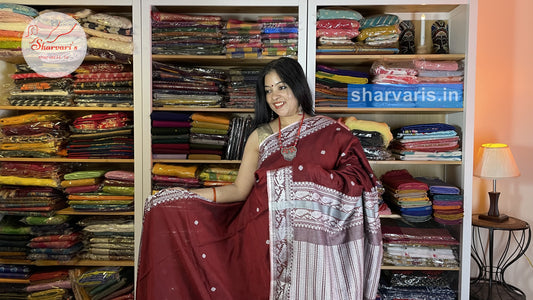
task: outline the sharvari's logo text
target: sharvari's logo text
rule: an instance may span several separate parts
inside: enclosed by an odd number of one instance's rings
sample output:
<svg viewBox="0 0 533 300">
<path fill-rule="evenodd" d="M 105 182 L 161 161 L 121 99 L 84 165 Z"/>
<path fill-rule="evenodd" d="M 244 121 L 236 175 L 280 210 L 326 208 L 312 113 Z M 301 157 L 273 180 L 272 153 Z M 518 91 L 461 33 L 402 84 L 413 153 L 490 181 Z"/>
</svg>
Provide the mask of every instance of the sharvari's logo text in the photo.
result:
<svg viewBox="0 0 533 300">
<path fill-rule="evenodd" d="M 463 84 L 348 84 L 348 107 L 455 107 L 462 107 L 463 101 Z"/>
<path fill-rule="evenodd" d="M 51 12 L 40 15 L 31 21 L 24 32 L 21 43 L 22 52 L 25 59 L 30 68 L 42 76 L 56 78 L 65 76 L 71 73 L 78 68 L 85 58 L 86 54 L 87 46 L 86 36 L 84 30 L 76 20 L 68 15 L 57 12 Z"/>
</svg>

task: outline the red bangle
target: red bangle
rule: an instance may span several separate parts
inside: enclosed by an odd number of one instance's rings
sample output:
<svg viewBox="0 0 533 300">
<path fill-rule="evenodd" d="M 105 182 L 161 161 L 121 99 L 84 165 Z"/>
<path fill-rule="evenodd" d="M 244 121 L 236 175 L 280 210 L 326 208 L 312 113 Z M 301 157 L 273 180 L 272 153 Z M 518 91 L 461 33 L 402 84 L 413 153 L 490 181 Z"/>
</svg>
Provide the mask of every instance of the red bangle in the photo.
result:
<svg viewBox="0 0 533 300">
<path fill-rule="evenodd" d="M 216 202 L 216 191 L 215 187 L 212 187 L 213 193 L 213 199 L 214 197 L 213 201 Z"/>
</svg>

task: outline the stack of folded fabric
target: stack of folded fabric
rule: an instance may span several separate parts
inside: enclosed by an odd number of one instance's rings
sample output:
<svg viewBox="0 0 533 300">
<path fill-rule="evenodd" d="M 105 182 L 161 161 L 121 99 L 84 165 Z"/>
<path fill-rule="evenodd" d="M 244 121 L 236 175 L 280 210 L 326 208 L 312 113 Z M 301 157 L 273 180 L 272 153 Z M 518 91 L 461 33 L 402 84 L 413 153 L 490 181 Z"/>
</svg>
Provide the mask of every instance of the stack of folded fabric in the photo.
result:
<svg viewBox="0 0 533 300">
<path fill-rule="evenodd" d="M 364 84 L 368 83 L 369 74 L 362 72 L 353 70 L 341 69 L 329 66 L 321 65 L 317 65 L 316 78 L 316 98 L 315 102 L 318 107 L 348 107 L 348 84 Z"/>
<path fill-rule="evenodd" d="M 81 274 L 75 283 L 75 285 L 80 287 L 88 299 L 98 300 L 103 299 L 133 299 L 133 287 L 134 278 L 133 273 L 133 268 L 123 267 L 99 267 L 89 269 Z"/>
<path fill-rule="evenodd" d="M 382 14 L 380 15 L 375 15 L 363 18 L 360 23 L 360 33 L 357 37 L 358 43 L 367 47 L 371 47 L 379 49 L 383 51 L 389 51 L 392 53 L 399 53 L 399 37 L 400 31 L 399 26 L 400 20 L 397 15 L 389 14 Z"/>
<path fill-rule="evenodd" d="M 429 187 L 429 196 L 432 201 L 433 211 L 433 217 L 436 222 L 448 225 L 461 224 L 463 217 L 463 197 L 459 188 L 442 180 L 442 179 L 434 177 L 417 177 L 417 179 L 426 183 Z"/>
<path fill-rule="evenodd" d="M 261 24 L 253 21 L 244 21 L 236 19 L 229 19 L 226 23 L 223 32 L 223 41 L 224 39 L 226 57 L 231 58 L 256 58 L 261 57 L 262 53 L 261 30 Z"/>
<path fill-rule="evenodd" d="M 228 83 L 227 94 L 228 98 L 225 107 L 230 108 L 253 108 L 256 100 L 256 83 L 260 72 L 260 68 L 230 68 L 228 72 Z"/>
<path fill-rule="evenodd" d="M 79 229 L 72 221 L 71 217 L 67 215 L 55 215 L 48 217 L 25 217 L 22 222 L 31 226 L 32 233 L 35 237 L 31 239 L 28 245 L 30 248 L 28 259 L 41 261 L 46 260 L 69 261 L 75 259 L 77 255 L 83 248 L 82 237 Z"/>
<path fill-rule="evenodd" d="M 435 226 L 413 226 L 400 219 L 386 218 L 381 220 L 381 226 L 383 237 L 383 246 L 384 250 L 383 261 L 385 265 L 408 266 L 441 267 L 453 268 L 459 266 L 458 259 L 457 247 L 459 243 L 450 233 L 447 229 Z"/>
<path fill-rule="evenodd" d="M 29 279 L 30 283 L 26 288 L 27 292 L 31 293 L 29 299 L 46 299 L 46 296 L 54 295 L 58 297 L 55 299 L 68 299 L 69 297 L 73 297 L 72 292 L 71 278 L 69 276 L 69 270 L 66 268 L 59 268 L 55 267 L 54 269 L 46 269 L 48 268 L 37 269 L 30 275 Z"/>
<path fill-rule="evenodd" d="M 116 62 L 132 64 L 133 60 L 133 26 L 131 20 L 125 16 L 113 15 L 105 13 L 91 13 L 78 20 L 87 35 L 87 54 L 109 59 Z"/>
<path fill-rule="evenodd" d="M 231 160 L 240 160 L 242 157 L 244 151 L 244 147 L 249 136 L 253 130 L 252 118 L 249 116 L 245 117 L 243 116 L 236 116 L 231 119 L 229 137 L 225 151 L 224 159 Z"/>
<path fill-rule="evenodd" d="M 152 124 L 151 128 L 152 142 L 152 157 L 155 159 L 186 159 L 190 151 L 189 139 L 190 135 L 190 113 L 167 112 L 161 111 L 153 111 L 151 115 Z"/>
<path fill-rule="evenodd" d="M 32 269 L 31 267 L 26 265 L 4 264 L 0 264 L 0 278 L 5 279 L 27 279 L 31 275 Z"/>
<path fill-rule="evenodd" d="M 152 54 L 167 55 L 219 55 L 223 54 L 224 48 L 222 38 L 222 32 L 223 22 L 221 16 L 207 15 L 192 15 L 173 13 L 152 11 L 151 15 L 152 19 Z"/>
<path fill-rule="evenodd" d="M 457 299 L 457 293 L 450 283 L 452 279 L 447 272 L 443 271 L 384 271 L 381 276 L 378 291 L 381 300 L 398 299 L 428 299 L 451 300 Z"/>
<path fill-rule="evenodd" d="M 409 125 L 393 130 L 395 137 L 391 144 L 391 148 L 396 157 L 402 160 L 427 160 L 450 161 L 460 161 L 462 157 L 459 141 L 459 137 L 455 127 L 451 125 L 443 123 L 426 123 L 424 124 Z"/>
<path fill-rule="evenodd" d="M 72 135 L 69 137 L 69 141 L 67 147 L 67 156 L 70 158 L 114 158 L 129 159 L 133 158 L 133 126 L 131 117 L 128 113 L 122 112 L 114 113 L 90 114 L 76 118 L 71 126 Z"/>
<path fill-rule="evenodd" d="M 102 186 L 102 192 L 110 195 L 127 196 L 134 196 L 134 172 L 130 171 L 122 170 L 113 170 L 105 173 L 104 176 L 104 180 Z M 129 204 L 124 202 L 123 204 Z"/>
<path fill-rule="evenodd" d="M 80 255 L 82 259 L 103 261 L 101 260 L 124 261 L 133 261 L 134 257 L 134 225 L 132 216 L 93 216 L 85 217 L 76 223 L 83 228 L 81 229 L 85 239 L 85 247 L 83 251 Z"/>
<path fill-rule="evenodd" d="M 226 94 L 226 75 L 224 70 L 205 67 L 187 67 L 176 65 L 162 63 L 153 61 L 152 95 L 153 97 L 152 105 L 155 107 L 220 107 L 224 105 Z"/>
<path fill-rule="evenodd" d="M 0 221 L 0 258 L 5 259 L 23 260 L 27 259 L 27 255 L 29 250 L 28 244 L 32 237 L 31 228 L 29 225 L 20 222 L 20 217 L 15 216 L 5 215 Z"/>
<path fill-rule="evenodd" d="M 49 216 L 54 214 L 56 210 L 62 209 L 66 206 L 63 194 L 58 190 L 60 185 L 61 178 L 65 172 L 65 166 L 57 163 L 5 162 L 0 163 L 0 186 L 2 184 L 0 200 L 0 213 L 13 215 L 34 216 Z"/>
<path fill-rule="evenodd" d="M 366 156 L 370 160 L 393 160 L 392 153 L 387 149 L 393 137 L 390 128 L 387 123 L 368 120 L 360 120 L 353 116 L 342 118 L 342 122 L 349 128 L 353 135 L 357 137 L 360 141 Z"/>
<path fill-rule="evenodd" d="M 317 16 L 316 30 L 317 46 L 317 54 L 354 54 L 355 38 L 361 33 L 359 32 L 360 22 L 363 17 L 359 12 L 349 8 L 340 7 L 338 8 L 327 7 L 318 9 Z"/>
<path fill-rule="evenodd" d="M 50 112 L 42 111 L 13 116 L 0 118 L 0 129 L 3 136 L 0 140 L 0 157 L 45 157 L 64 156 L 65 146 L 69 132 L 68 127 L 68 117 L 62 112 Z"/>
<path fill-rule="evenodd" d="M 198 178 L 202 181 L 204 186 L 210 187 L 226 185 L 233 184 L 237 176 L 238 170 L 238 166 L 234 165 L 207 165 L 198 171 Z"/>
<path fill-rule="evenodd" d="M 73 100 L 76 106 L 105 107 L 133 107 L 133 73 L 130 64 L 109 63 L 84 63 L 75 70 L 75 79 L 72 86 L 74 95 L 75 95 Z"/>
<path fill-rule="evenodd" d="M 230 127 L 230 118 L 225 115 L 200 113 L 196 112 L 191 115 L 190 152 L 188 156 L 189 159 L 198 159 L 219 160 L 223 158 L 224 150 L 226 147 L 228 139 L 228 134 Z"/>
<path fill-rule="evenodd" d="M 414 66 L 418 73 L 418 79 L 419 83 L 445 83 L 450 84 L 463 83 L 464 75 L 464 69 L 463 62 L 445 60 L 443 61 L 421 60 L 414 60 Z"/>
<path fill-rule="evenodd" d="M 133 210 L 133 196 L 132 189 L 115 189 L 107 187 L 104 191 L 103 184 L 105 179 L 105 175 L 109 170 L 87 170 L 83 171 L 75 171 L 64 175 L 64 180 L 60 183 L 65 189 L 67 196 L 69 206 L 76 211 L 102 212 L 119 211 L 129 211 Z"/>
<path fill-rule="evenodd" d="M 403 169 L 401 170 L 391 170 L 382 175 L 380 179 L 382 182 L 386 191 L 384 197 L 389 205 L 399 211 L 399 212 L 403 218 L 409 221 L 418 223 L 430 220 L 432 215 L 432 205 L 427 195 L 428 188 L 427 184 L 414 178 L 407 170 Z"/>
<path fill-rule="evenodd" d="M 89 171 L 80 171 L 70 172 L 64 175 L 61 185 L 66 195 L 71 195 L 91 193 L 96 193 L 101 191 L 101 184 L 103 180 L 103 174 L 107 171 L 103 170 L 91 170 Z"/>
<path fill-rule="evenodd" d="M 37 73 L 30 68 L 27 64 L 18 64 L 16 72 L 10 76 L 14 81 L 14 86 L 10 93 L 8 100 L 11 105 L 20 106 L 72 106 L 74 95 L 72 91 L 72 75 L 68 75 L 58 78 L 45 77 L 46 74 Z"/>
<path fill-rule="evenodd" d="M 23 56 L 22 55 L 21 44 L 23 33 L 31 21 L 38 16 L 38 11 L 31 7 L 19 4 L 9 3 L 0 3 L 0 59 L 7 60 Z"/>
<path fill-rule="evenodd" d="M 292 16 L 258 16 L 258 23 L 262 24 L 261 39 L 263 45 L 262 54 L 264 56 L 297 56 L 298 50 L 298 21 L 296 17 Z"/>
<path fill-rule="evenodd" d="M 373 63 L 371 67 L 371 72 L 373 76 L 372 83 L 379 84 L 417 84 L 418 80 L 417 75 L 418 75 L 418 71 L 412 61 L 388 61 L 378 60 Z"/>
<path fill-rule="evenodd" d="M 155 163 L 152 168 L 152 190 L 156 192 L 165 188 L 180 187 L 188 189 L 191 188 L 198 188 L 203 186 L 203 183 L 198 179 L 196 174 L 198 169 L 198 165 L 175 165 L 171 164 Z"/>
</svg>

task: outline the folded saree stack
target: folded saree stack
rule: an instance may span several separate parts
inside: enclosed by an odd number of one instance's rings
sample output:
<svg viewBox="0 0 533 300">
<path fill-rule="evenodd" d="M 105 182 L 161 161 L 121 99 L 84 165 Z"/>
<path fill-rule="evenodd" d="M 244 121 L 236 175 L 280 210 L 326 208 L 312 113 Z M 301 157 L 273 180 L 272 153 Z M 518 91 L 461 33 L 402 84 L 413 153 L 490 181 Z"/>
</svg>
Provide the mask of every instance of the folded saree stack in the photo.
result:
<svg viewBox="0 0 533 300">
<path fill-rule="evenodd" d="M 81 65 L 75 70 L 74 81 L 72 86 L 74 95 L 75 95 L 73 100 L 76 106 L 99 107 L 133 107 L 133 73 L 130 65 L 110 62 L 104 63 L 85 63 Z"/>
<path fill-rule="evenodd" d="M 399 211 L 400 215 L 405 219 L 409 221 L 418 223 L 430 220 L 432 215 L 432 204 L 427 194 L 428 188 L 427 184 L 414 178 L 407 170 L 403 169 L 404 170 L 391 170 L 382 175 L 380 179 L 384 185 L 385 191 L 384 198 L 393 210 Z"/>
<path fill-rule="evenodd" d="M 31 21 L 39 15 L 38 11 L 28 6 L 11 3 L 0 3 L 0 59 L 8 59 L 22 56 L 21 44 L 23 33 Z"/>
<path fill-rule="evenodd" d="M 29 277 L 30 284 L 26 287 L 26 291 L 30 294 L 28 298 L 31 299 L 46 299 L 46 297 L 58 297 L 56 298 L 64 297 L 66 298 L 72 296 L 72 285 L 68 267 L 57 267 L 52 270 L 45 267 L 45 268 L 35 268 Z"/>
<path fill-rule="evenodd" d="M 214 165 L 206 165 L 198 171 L 197 179 L 201 180 L 204 186 L 215 186 L 228 185 L 234 183 L 237 176 L 238 170 L 238 166 L 234 166 Z"/>
<path fill-rule="evenodd" d="M 199 113 L 197 112 L 191 115 L 190 151 L 188 158 L 191 159 L 196 159 L 219 160 L 223 158 L 225 147 L 226 149 L 230 127 L 230 119 L 227 115 Z"/>
<path fill-rule="evenodd" d="M 415 60 L 414 65 L 418 72 L 418 81 L 421 83 L 446 83 L 448 84 L 463 83 L 464 75 L 464 65 L 462 61 L 452 61 L 446 60 L 442 61 L 422 60 Z"/>
<path fill-rule="evenodd" d="M 134 234 L 133 221 L 133 217 L 129 216 L 92 216 L 81 219 L 76 224 L 80 226 L 84 237 L 84 242 L 85 246 L 79 256 L 83 259 L 93 260 L 132 261 L 134 256 L 134 242 L 133 238 Z"/>
<path fill-rule="evenodd" d="M 450 233 L 446 228 L 435 225 L 428 224 L 427 226 L 414 226 L 401 219 L 386 218 L 382 220 L 383 245 L 384 249 L 383 263 L 387 265 L 406 266 L 447 267 L 451 268 L 458 267 L 458 258 L 457 247 L 459 243 Z"/>
<path fill-rule="evenodd" d="M 5 264 L 0 264 L 0 279 L 27 279 L 30 277 L 33 270 L 33 267 L 29 265 Z M 28 299 L 26 298 L 14 298 L 10 298 L 10 295 L 6 294 L 8 289 L 5 289 L 0 292 L 0 298 L 5 299 Z M 24 292 L 24 288 L 20 288 L 20 292 Z"/>
<path fill-rule="evenodd" d="M 451 300 L 457 299 L 457 295 L 455 289 L 450 285 L 449 274 L 445 271 L 383 271 L 380 280 L 378 291 L 381 300 L 404 299 L 428 299 Z"/>
<path fill-rule="evenodd" d="M 0 139 L 0 157 L 45 157 L 64 156 L 66 142 L 69 134 L 68 125 L 68 119 L 64 112 L 55 112 L 40 111 L 19 115 L 0 118 L 0 129 L 3 135 Z"/>
<path fill-rule="evenodd" d="M 363 17 L 360 13 L 354 10 L 346 8 L 322 8 L 318 10 L 316 26 L 317 50 L 317 54 L 352 54 L 355 44 L 354 39 L 361 33 L 359 32 L 360 22 Z"/>
<path fill-rule="evenodd" d="M 359 120 L 354 116 L 350 116 L 342 119 L 342 122 L 351 130 L 352 134 L 358 138 L 365 153 L 365 156 L 370 160 L 392 160 L 393 158 L 392 154 L 388 148 L 390 143 L 393 138 L 390 128 L 386 123 L 367 120 Z"/>
<path fill-rule="evenodd" d="M 153 62 L 152 94 L 153 98 L 152 103 L 154 107 L 219 107 L 223 106 L 226 99 L 226 75 L 224 70 L 206 67 L 188 67 L 177 65 L 158 62 Z"/>
<path fill-rule="evenodd" d="M 152 188 L 154 192 L 167 188 L 174 187 L 180 187 L 188 189 L 202 187 L 203 183 L 197 178 L 198 165 L 179 165 L 159 163 L 155 163 L 152 168 L 152 181 L 153 183 Z"/>
<path fill-rule="evenodd" d="M 51 216 L 58 210 L 66 206 L 64 195 L 60 190 L 60 182 L 63 175 L 67 171 L 64 165 L 56 163 L 2 162 L 0 165 L 0 198 L 0 213 L 4 214 L 30 216 Z"/>
<path fill-rule="evenodd" d="M 250 116 L 245 117 L 243 116 L 236 116 L 231 119 L 229 135 L 229 139 L 225 148 L 224 159 L 231 160 L 241 160 L 244 150 L 244 146 L 248 137 L 253 130 L 252 119 Z"/>
<path fill-rule="evenodd" d="M 225 22 L 225 26 L 223 30 L 223 37 L 226 57 L 231 58 L 258 58 L 262 56 L 262 43 L 261 38 L 262 26 L 260 23 L 253 21 L 245 21 L 231 18 Z"/>
<path fill-rule="evenodd" d="M 398 45 L 400 30 L 398 25 L 400 20 L 396 15 L 389 14 L 375 15 L 364 17 L 358 12 L 352 9 L 343 7 L 335 8 L 326 7 L 318 10 L 317 17 L 317 54 L 330 54 L 334 55 L 343 54 L 395 54 L 399 52 Z"/>
<path fill-rule="evenodd" d="M 298 21 L 296 17 L 292 16 L 260 16 L 257 21 L 261 24 L 261 31 L 262 53 L 263 56 L 297 56 L 298 52 Z"/>
<path fill-rule="evenodd" d="M 228 99 L 224 106 L 228 108 L 254 108 L 256 97 L 255 85 L 261 68 L 241 68 L 235 67 L 228 70 L 228 74 L 227 95 Z"/>
<path fill-rule="evenodd" d="M 316 101 L 315 99 L 316 106 L 323 107 L 347 107 L 348 105 L 347 101 L 348 97 L 348 84 L 364 84 L 368 83 L 369 74 L 362 72 L 353 70 L 341 69 L 324 65 L 317 65 L 316 76 Z"/>
<path fill-rule="evenodd" d="M 27 259 L 27 255 L 29 250 L 28 244 L 32 237 L 30 225 L 20 222 L 20 216 L 5 215 L 0 221 L 0 258 L 5 259 L 17 259 L 22 260 Z M 3 271 L 5 277 L 13 277 L 26 278 L 28 275 L 26 271 L 22 274 L 11 274 Z"/>
<path fill-rule="evenodd" d="M 192 15 L 164 12 L 152 11 L 151 15 L 152 21 L 152 54 L 169 55 L 223 55 L 224 49 L 221 32 L 223 25 L 221 16 L 207 15 Z"/>
<path fill-rule="evenodd" d="M 444 123 L 426 123 L 424 124 L 409 125 L 393 130 L 395 137 L 391 144 L 391 148 L 395 156 L 402 160 L 426 160 L 449 161 L 460 161 L 462 157 L 457 130 L 454 126 Z"/>
<path fill-rule="evenodd" d="M 118 300 L 133 299 L 133 268 L 121 267 L 114 267 L 109 266 L 105 267 L 96 267 L 90 268 L 82 272 L 77 279 L 74 284 L 77 290 L 84 290 L 83 296 L 77 296 L 76 299 L 91 299 L 95 300 L 106 299 L 113 299 Z"/>
<path fill-rule="evenodd" d="M 133 61 L 133 26 L 131 20 L 125 16 L 94 12 L 87 10 L 83 15 L 78 16 L 78 21 L 83 28 L 87 36 L 87 54 L 104 58 L 115 62 L 131 64 Z"/>
<path fill-rule="evenodd" d="M 151 115 L 152 125 L 151 129 L 152 141 L 152 157 L 155 159 L 186 159 L 190 151 L 189 141 L 191 124 L 190 121 L 190 113 L 167 112 L 161 111 L 154 111 Z"/>
<path fill-rule="evenodd" d="M 462 223 L 463 215 L 463 196 L 459 188 L 438 178 L 430 177 L 417 177 L 415 178 L 426 183 L 429 187 L 428 194 L 432 202 L 434 220 L 439 223 L 449 225 Z"/>
<path fill-rule="evenodd" d="M 28 259 L 40 261 L 44 260 L 67 261 L 75 259 L 83 247 L 81 233 L 71 217 L 66 215 L 56 215 L 49 217 L 26 217 L 21 221 L 30 225 L 33 237 L 28 244 L 30 248 L 28 256 Z"/>
<path fill-rule="evenodd" d="M 72 106 L 74 95 L 72 89 L 72 75 L 68 75 L 58 78 L 53 78 L 45 76 L 46 74 L 37 73 L 30 68 L 27 64 L 17 64 L 15 73 L 10 75 L 14 82 L 14 86 L 10 92 L 8 99 L 10 105 L 19 106 Z"/>
<path fill-rule="evenodd" d="M 122 112 L 114 113 L 90 114 L 76 118 L 71 126 L 71 135 L 67 147 L 67 156 L 70 158 L 118 158 L 129 159 L 133 158 L 133 126 L 131 117 L 128 113 Z"/>
<path fill-rule="evenodd" d="M 110 172 L 118 173 L 119 171 L 111 171 L 98 169 L 77 171 L 65 174 L 61 184 L 67 197 L 69 206 L 76 211 L 102 212 L 123 211 L 133 211 L 133 189 L 132 184 L 127 181 L 111 181 L 105 176 Z M 116 185 L 109 185 L 112 183 Z M 126 171 L 119 172 L 125 173 Z"/>
</svg>

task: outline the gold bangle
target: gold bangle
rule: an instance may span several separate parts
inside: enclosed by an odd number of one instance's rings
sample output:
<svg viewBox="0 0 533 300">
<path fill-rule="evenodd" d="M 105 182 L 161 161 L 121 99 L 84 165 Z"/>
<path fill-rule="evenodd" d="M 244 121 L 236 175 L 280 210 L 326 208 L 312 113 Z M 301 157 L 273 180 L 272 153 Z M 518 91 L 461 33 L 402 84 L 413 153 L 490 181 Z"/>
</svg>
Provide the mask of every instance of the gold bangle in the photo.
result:
<svg viewBox="0 0 533 300">
<path fill-rule="evenodd" d="M 214 200 L 212 201 L 216 202 L 216 191 L 215 187 L 212 187 L 213 192 L 213 196 Z"/>
</svg>

